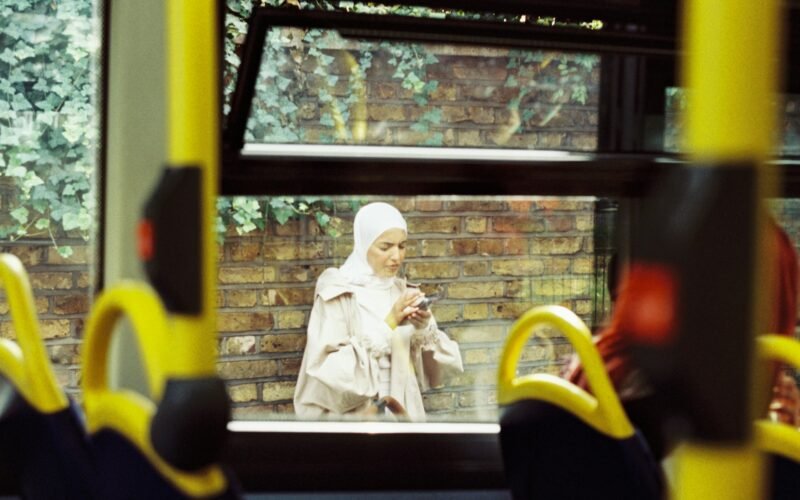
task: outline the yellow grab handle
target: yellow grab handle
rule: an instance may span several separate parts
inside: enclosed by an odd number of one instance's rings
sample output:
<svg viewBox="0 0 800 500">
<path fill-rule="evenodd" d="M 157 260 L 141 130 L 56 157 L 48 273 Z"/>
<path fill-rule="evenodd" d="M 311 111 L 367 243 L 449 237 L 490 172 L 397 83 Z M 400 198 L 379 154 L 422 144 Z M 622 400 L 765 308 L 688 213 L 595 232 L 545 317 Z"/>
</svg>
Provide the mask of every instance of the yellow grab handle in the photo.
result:
<svg viewBox="0 0 800 500">
<path fill-rule="evenodd" d="M 131 321 L 142 352 L 151 398 L 156 401 L 160 398 L 164 384 L 163 366 L 167 354 L 164 350 L 167 338 L 167 323 L 165 310 L 156 293 L 148 286 L 138 283 L 124 282 L 112 288 L 108 289 L 99 296 L 90 313 L 86 327 L 82 368 L 82 382 L 87 410 L 97 396 L 108 391 L 107 376 L 107 356 L 112 334 L 117 321 L 124 315 Z"/>
<path fill-rule="evenodd" d="M 0 338 L 0 374 L 10 381 L 13 386 L 21 391 L 26 384 L 27 377 L 24 364 L 23 354 L 20 348 L 16 343 L 4 338 Z"/>
<path fill-rule="evenodd" d="M 634 430 L 623 409 L 586 325 L 572 311 L 560 306 L 541 306 L 527 311 L 512 327 L 501 355 L 498 382 L 498 404 L 505 405 L 524 399 L 542 400 L 561 407 L 570 412 L 600 432 L 619 439 L 630 437 L 634 434 Z M 540 325 L 549 325 L 561 331 L 573 346 L 582 362 L 590 386 L 595 396 L 567 381 L 549 374 L 534 374 L 516 378 L 517 363 L 525 343 L 536 326 Z"/>
<path fill-rule="evenodd" d="M 773 422 L 766 419 L 756 420 L 755 433 L 756 444 L 759 450 L 780 455 L 800 463 L 800 430 L 790 425 L 779 422 Z M 788 364 L 796 368 L 800 367 L 800 342 L 792 338 L 768 333 L 757 338 L 757 354 L 763 361 L 776 360 Z"/>
<path fill-rule="evenodd" d="M 0 283 L 5 289 L 11 315 L 19 347 L 7 340 L 0 343 L 0 372 L 9 379 L 24 398 L 37 410 L 44 413 L 53 413 L 68 407 L 68 399 L 58 384 L 41 337 L 32 290 L 24 267 L 18 258 L 11 254 L 0 254 Z"/>
<path fill-rule="evenodd" d="M 101 294 L 94 306 L 87 322 L 82 369 L 82 379 L 87 427 L 91 435 L 105 428 L 114 430 L 128 439 L 161 475 L 181 491 L 192 497 L 210 497 L 220 494 L 227 487 L 227 481 L 221 469 L 216 466 L 210 466 L 196 472 L 184 472 L 173 467 L 161 458 L 152 445 L 150 430 L 151 422 L 156 411 L 156 402 L 160 399 L 165 383 L 165 365 L 169 356 L 167 341 L 168 333 L 166 312 L 155 291 L 147 285 L 129 282 L 123 282 Z M 107 384 L 107 354 L 114 327 L 123 314 L 130 320 L 141 349 L 152 400 L 130 390 L 110 390 Z"/>
</svg>

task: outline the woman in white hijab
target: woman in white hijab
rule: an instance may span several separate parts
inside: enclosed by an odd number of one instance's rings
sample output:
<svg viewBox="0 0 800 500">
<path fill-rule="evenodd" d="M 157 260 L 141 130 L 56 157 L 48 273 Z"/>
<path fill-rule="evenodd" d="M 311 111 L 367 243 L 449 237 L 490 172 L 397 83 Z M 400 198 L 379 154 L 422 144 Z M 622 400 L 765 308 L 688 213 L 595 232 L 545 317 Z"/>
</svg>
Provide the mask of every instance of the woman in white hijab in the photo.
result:
<svg viewBox="0 0 800 500">
<path fill-rule="evenodd" d="M 318 279 L 315 291 L 315 300 L 309 321 L 306 347 L 294 396 L 295 411 L 299 417 L 309 419 L 374 411 L 376 401 L 388 396 L 399 402 L 411 421 L 423 421 L 425 416 L 421 391 L 442 385 L 442 377 L 445 371 L 463 371 L 458 345 L 439 329 L 431 312 L 418 307 L 424 296 L 418 287 L 397 276 L 405 256 L 407 225 L 399 211 L 387 203 L 371 203 L 361 208 L 354 219 L 354 249 L 342 267 L 326 269 Z"/>
</svg>

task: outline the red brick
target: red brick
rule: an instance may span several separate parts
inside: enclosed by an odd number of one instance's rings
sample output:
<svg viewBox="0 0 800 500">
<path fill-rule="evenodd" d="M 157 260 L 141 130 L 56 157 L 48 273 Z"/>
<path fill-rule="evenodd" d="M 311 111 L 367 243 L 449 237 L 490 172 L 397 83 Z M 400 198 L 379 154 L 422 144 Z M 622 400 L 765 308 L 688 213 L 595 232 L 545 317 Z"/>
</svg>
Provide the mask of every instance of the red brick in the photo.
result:
<svg viewBox="0 0 800 500">
<path fill-rule="evenodd" d="M 433 262 L 418 262 L 406 264 L 406 272 L 409 278 L 413 280 L 432 278 L 454 278 L 459 276 L 459 267 L 457 263 L 451 262 L 443 262 L 435 261 Z"/>
<path fill-rule="evenodd" d="M 220 377 L 227 380 L 238 379 L 249 379 L 274 376 L 277 374 L 277 364 L 276 360 L 248 360 L 244 361 L 224 361 L 217 364 L 217 369 Z"/>
<path fill-rule="evenodd" d="M 64 319 L 60 319 L 58 320 L 44 320 L 40 321 L 41 332 L 44 339 L 65 338 L 70 336 L 71 328 L 71 324 L 70 320 Z"/>
<path fill-rule="evenodd" d="M 447 255 L 448 251 L 448 245 L 449 241 L 444 239 L 426 239 L 421 241 L 422 252 L 422 256 L 431 257 L 443 257 Z M 406 256 L 411 257 L 411 254 Z"/>
<path fill-rule="evenodd" d="M 295 357 L 293 358 L 287 358 L 279 360 L 279 376 L 297 376 L 299 373 L 302 360 L 300 357 Z"/>
<path fill-rule="evenodd" d="M 476 254 L 478 246 L 478 242 L 474 239 L 457 239 L 451 241 L 452 250 L 454 255 L 458 256 L 471 255 Z"/>
<path fill-rule="evenodd" d="M 416 208 L 420 211 L 428 212 L 433 211 L 441 211 L 443 206 L 443 202 L 439 200 L 416 200 Z"/>
<path fill-rule="evenodd" d="M 536 255 L 559 254 L 575 254 L 581 250 L 582 240 L 580 237 L 558 237 L 552 238 L 536 237 L 531 242 L 531 253 Z"/>
<path fill-rule="evenodd" d="M 272 306 L 290 306 L 309 305 L 313 304 L 314 294 L 314 288 L 310 287 L 298 287 L 296 288 L 284 288 L 264 290 L 261 295 L 261 300 L 263 305 Z"/>
<path fill-rule="evenodd" d="M 490 266 L 489 262 L 483 261 L 469 261 L 463 263 L 463 270 L 464 276 L 485 276 L 490 274 Z"/>
<path fill-rule="evenodd" d="M 45 261 L 45 255 L 50 244 L 34 245 L 21 245 L 15 244 L 13 245 L 0 247 L 0 252 L 5 253 L 10 253 L 16 256 L 21 262 L 26 269 L 40 264 Z"/>
<path fill-rule="evenodd" d="M 236 262 L 246 261 L 249 262 L 259 260 L 261 253 L 261 242 L 245 241 L 240 241 L 229 245 L 229 252 L 230 260 Z"/>
<path fill-rule="evenodd" d="M 240 290 L 229 290 L 225 292 L 226 298 L 226 303 L 227 307 L 233 307 L 237 308 L 248 307 L 254 307 L 257 303 L 257 290 L 249 289 L 242 289 Z"/>
<path fill-rule="evenodd" d="M 528 243 L 527 239 L 519 238 L 512 238 L 505 240 L 505 248 L 504 253 L 508 255 L 524 255 L 528 253 Z"/>
<path fill-rule="evenodd" d="M 241 356 L 256 353 L 256 343 L 255 336 L 251 335 L 238 335 L 236 336 L 230 336 L 222 338 L 220 344 L 220 354 L 224 356 Z"/>
<path fill-rule="evenodd" d="M 410 217 L 407 221 L 410 234 L 432 233 L 458 233 L 460 226 L 460 218 L 456 217 Z"/>
<path fill-rule="evenodd" d="M 447 209 L 452 212 L 472 212 L 501 211 L 506 210 L 506 204 L 501 201 L 497 201 L 481 199 L 467 199 L 463 200 L 448 201 L 447 205 Z"/>
<path fill-rule="evenodd" d="M 50 272 L 48 273 L 31 273 L 30 278 L 31 286 L 34 290 L 39 289 L 51 290 L 58 289 L 68 289 L 72 287 L 72 272 Z"/>
<path fill-rule="evenodd" d="M 565 232 L 570 231 L 575 227 L 574 220 L 574 216 L 570 215 L 566 215 L 562 216 L 550 216 L 545 219 L 546 227 L 548 231 L 555 232 Z"/>
<path fill-rule="evenodd" d="M 506 233 L 534 233 L 543 232 L 545 228 L 544 222 L 538 218 L 533 218 L 529 216 L 499 216 L 492 218 L 492 228 L 495 232 Z"/>
<path fill-rule="evenodd" d="M 502 239 L 482 239 L 478 241 L 478 251 L 481 255 L 485 256 L 502 255 L 504 248 L 504 243 Z"/>
<path fill-rule="evenodd" d="M 306 333 L 300 334 L 288 334 L 266 335 L 262 337 L 260 348 L 261 352 L 275 353 L 278 352 L 301 352 L 304 350 L 306 341 Z"/>
<path fill-rule="evenodd" d="M 217 330 L 220 332 L 234 332 L 257 331 L 270 330 L 274 325 L 274 320 L 271 313 L 259 312 L 246 312 L 238 313 L 220 312 L 218 315 L 218 323 Z"/>
<path fill-rule="evenodd" d="M 457 299 L 462 298 L 466 299 L 477 298 L 486 298 L 503 297 L 504 284 L 501 282 L 459 282 L 457 283 L 452 283 L 448 285 L 448 297 Z"/>
</svg>

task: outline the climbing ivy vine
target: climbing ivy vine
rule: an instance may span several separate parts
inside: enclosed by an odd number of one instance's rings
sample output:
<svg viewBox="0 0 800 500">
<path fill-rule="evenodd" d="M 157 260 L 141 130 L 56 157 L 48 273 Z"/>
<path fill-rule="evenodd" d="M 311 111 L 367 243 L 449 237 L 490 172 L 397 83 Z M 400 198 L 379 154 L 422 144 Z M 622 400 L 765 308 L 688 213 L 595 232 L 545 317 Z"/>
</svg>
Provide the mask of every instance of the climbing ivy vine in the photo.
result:
<svg viewBox="0 0 800 500">
<path fill-rule="evenodd" d="M 65 233 L 73 233 L 88 238 L 92 230 L 96 205 L 93 184 L 98 137 L 95 86 L 99 41 L 92 0 L 62 0 L 57 2 L 37 0 L 5 0 L 0 7 L 0 19 L 4 19 L 0 37 L 0 199 L 3 209 L 0 213 L 0 238 L 10 240 L 28 236 L 49 237 L 55 242 Z M 71 247 L 59 246 L 59 252 L 65 256 L 71 255 Z"/>
</svg>

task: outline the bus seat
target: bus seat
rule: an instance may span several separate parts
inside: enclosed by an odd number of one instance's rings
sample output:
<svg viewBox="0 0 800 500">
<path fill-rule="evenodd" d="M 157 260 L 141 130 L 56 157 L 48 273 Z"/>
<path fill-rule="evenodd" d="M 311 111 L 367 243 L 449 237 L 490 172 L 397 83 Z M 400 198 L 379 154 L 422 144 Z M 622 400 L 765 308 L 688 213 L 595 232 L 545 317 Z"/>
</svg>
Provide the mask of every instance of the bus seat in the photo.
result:
<svg viewBox="0 0 800 500">
<path fill-rule="evenodd" d="M 152 422 L 165 385 L 165 367 L 169 360 L 166 344 L 168 332 L 166 312 L 156 294 L 146 284 L 122 283 L 105 291 L 97 300 L 87 322 L 82 369 L 82 379 L 87 426 L 99 480 L 102 498 L 148 498 L 171 499 L 197 498 L 232 499 L 241 497 L 238 486 L 231 475 L 215 464 L 196 471 L 180 470 L 166 462 L 155 450 L 151 437 Z M 107 354 L 114 326 L 124 314 L 131 322 L 141 351 L 150 392 L 150 398 L 128 389 L 109 389 L 107 382 Z"/>
<path fill-rule="evenodd" d="M 790 425 L 779 422 L 773 422 L 765 418 L 756 421 L 755 428 L 756 443 L 759 449 L 767 454 L 771 467 L 768 483 L 773 500 L 796 499 L 800 498 L 800 430 Z M 787 364 L 795 368 L 800 367 L 800 341 L 781 335 L 769 334 L 761 336 L 757 339 L 757 349 L 758 357 L 764 361 L 776 360 Z"/>
<path fill-rule="evenodd" d="M 541 498 L 586 498 L 655 499 L 664 497 L 664 480 L 660 469 L 644 441 L 630 423 L 615 392 L 586 326 L 574 313 L 560 306 L 546 306 L 530 309 L 512 326 L 501 356 L 498 381 L 498 402 L 502 407 L 500 441 L 507 481 L 515 499 Z M 549 325 L 561 331 L 574 347 L 584 366 L 594 396 L 565 380 L 550 374 L 533 374 L 516 377 L 517 362 L 527 340 L 536 326 Z"/>
<path fill-rule="evenodd" d="M 96 498 L 93 488 L 89 449 L 82 418 L 76 406 L 61 389 L 57 382 L 44 345 L 42 341 L 31 288 L 26 271 L 17 257 L 10 254 L 0 254 L 0 280 L 5 290 L 18 343 L 0 338 L 0 466 L 14 479 L 18 491 L 24 498 L 39 499 L 61 498 L 70 499 L 87 499 Z"/>
</svg>

